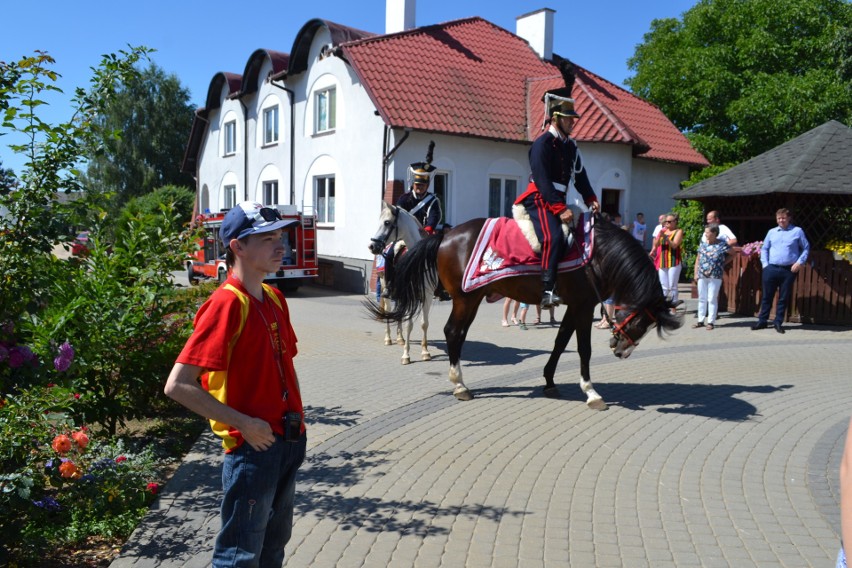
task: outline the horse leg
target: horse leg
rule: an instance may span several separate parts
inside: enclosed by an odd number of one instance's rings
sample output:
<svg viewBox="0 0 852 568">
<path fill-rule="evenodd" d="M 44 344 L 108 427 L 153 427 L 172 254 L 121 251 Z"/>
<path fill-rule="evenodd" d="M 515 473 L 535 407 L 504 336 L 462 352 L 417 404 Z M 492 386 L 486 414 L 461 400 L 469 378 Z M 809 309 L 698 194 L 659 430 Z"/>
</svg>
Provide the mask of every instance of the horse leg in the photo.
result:
<svg viewBox="0 0 852 568">
<path fill-rule="evenodd" d="M 545 396 L 551 398 L 560 398 L 560 393 L 554 382 L 555 371 L 559 360 L 575 330 L 574 325 L 574 321 L 570 314 L 566 313 L 562 321 L 555 340 L 553 349 L 544 369 L 544 376 L 546 383 L 544 390 Z"/>
<path fill-rule="evenodd" d="M 580 384 L 581 390 L 587 395 L 587 407 L 593 410 L 605 410 L 609 408 L 603 399 L 596 391 L 593 386 L 590 376 L 590 368 L 589 364 L 592 352 L 591 341 L 591 330 L 593 315 L 593 309 L 579 316 L 583 321 L 577 325 L 577 335 L 578 353 L 580 357 L 580 367 L 581 377 Z"/>
<path fill-rule="evenodd" d="M 388 346 L 392 344 L 391 333 L 391 326 L 389 321 L 386 321 L 386 332 L 384 338 L 384 345 Z M 380 307 L 382 311 L 386 312 L 390 311 L 390 307 L 389 302 L 386 298 L 380 298 Z"/>
<path fill-rule="evenodd" d="M 444 328 L 444 332 L 447 344 L 447 351 L 450 362 L 449 379 L 454 385 L 453 395 L 460 401 L 467 401 L 473 399 L 474 395 L 463 383 L 460 361 L 461 350 L 469 328 L 475 316 L 482 298 L 481 296 L 475 297 L 467 302 L 462 298 L 457 299 L 454 294 L 452 312 Z"/>
<path fill-rule="evenodd" d="M 431 298 L 428 298 L 423 301 L 421 312 L 422 310 L 421 327 L 422 332 L 421 349 L 421 360 L 426 361 L 430 361 L 432 357 L 428 350 L 427 337 L 427 333 L 429 322 L 429 313 L 432 302 Z"/>
<path fill-rule="evenodd" d="M 406 318 L 403 323 L 404 328 L 403 339 L 403 353 L 401 361 L 403 365 L 410 364 L 410 336 L 413 326 L 413 322 L 411 318 Z"/>
</svg>

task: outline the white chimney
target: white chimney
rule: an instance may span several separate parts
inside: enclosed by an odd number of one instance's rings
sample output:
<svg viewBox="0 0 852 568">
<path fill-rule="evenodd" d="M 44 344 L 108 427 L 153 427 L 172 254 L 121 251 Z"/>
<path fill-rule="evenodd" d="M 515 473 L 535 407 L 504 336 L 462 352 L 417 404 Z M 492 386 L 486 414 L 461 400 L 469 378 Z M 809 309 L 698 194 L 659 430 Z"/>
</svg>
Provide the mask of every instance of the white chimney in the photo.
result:
<svg viewBox="0 0 852 568">
<path fill-rule="evenodd" d="M 542 9 L 520 16 L 516 18 L 516 35 L 526 40 L 542 59 L 547 60 L 552 59 L 553 51 L 554 27 L 554 18 L 555 10 L 548 8 L 542 8 Z"/>
<path fill-rule="evenodd" d="M 415 0 L 386 0 L 386 34 L 390 34 L 409 30 L 415 28 Z"/>
</svg>

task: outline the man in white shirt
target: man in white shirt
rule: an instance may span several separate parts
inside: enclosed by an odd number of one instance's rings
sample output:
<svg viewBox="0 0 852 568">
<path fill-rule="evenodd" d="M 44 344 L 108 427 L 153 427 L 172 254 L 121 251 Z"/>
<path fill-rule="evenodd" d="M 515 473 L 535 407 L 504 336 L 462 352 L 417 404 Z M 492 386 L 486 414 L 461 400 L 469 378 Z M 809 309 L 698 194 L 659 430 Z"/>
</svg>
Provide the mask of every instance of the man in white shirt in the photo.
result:
<svg viewBox="0 0 852 568">
<path fill-rule="evenodd" d="M 726 242 L 730 248 L 737 244 L 737 239 L 731 230 L 725 225 L 721 224 L 721 223 L 718 211 L 709 211 L 706 216 L 706 221 L 707 225 L 716 224 L 719 228 L 719 233 L 718 238 Z M 706 234 L 702 234 L 702 242 L 707 243 Z"/>
</svg>

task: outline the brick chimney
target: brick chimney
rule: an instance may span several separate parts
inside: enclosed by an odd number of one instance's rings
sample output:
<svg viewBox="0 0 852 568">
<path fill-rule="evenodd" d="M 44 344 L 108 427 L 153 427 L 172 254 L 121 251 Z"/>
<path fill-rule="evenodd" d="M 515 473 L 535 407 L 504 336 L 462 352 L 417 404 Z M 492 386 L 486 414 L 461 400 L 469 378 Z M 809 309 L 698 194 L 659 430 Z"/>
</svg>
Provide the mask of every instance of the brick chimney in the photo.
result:
<svg viewBox="0 0 852 568">
<path fill-rule="evenodd" d="M 415 28 L 415 0 L 386 0 L 386 28 L 385 33 L 390 34 L 400 32 Z"/>
<path fill-rule="evenodd" d="M 554 26 L 554 18 L 555 10 L 548 8 L 544 8 L 522 15 L 516 18 L 516 35 L 524 39 L 529 43 L 533 50 L 537 52 L 542 59 L 551 61 L 553 54 Z"/>
</svg>

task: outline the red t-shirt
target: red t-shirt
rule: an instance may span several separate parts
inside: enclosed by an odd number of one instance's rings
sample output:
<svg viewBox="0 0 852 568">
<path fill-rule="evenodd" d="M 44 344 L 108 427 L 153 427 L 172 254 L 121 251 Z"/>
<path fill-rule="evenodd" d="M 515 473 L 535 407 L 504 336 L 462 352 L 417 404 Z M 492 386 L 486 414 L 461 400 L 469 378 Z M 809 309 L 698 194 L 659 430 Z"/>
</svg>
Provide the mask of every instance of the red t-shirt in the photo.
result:
<svg viewBox="0 0 852 568">
<path fill-rule="evenodd" d="M 283 414 L 289 411 L 299 412 L 303 417 L 302 428 L 304 432 L 304 413 L 293 358 L 297 353 L 297 339 L 290 321 L 288 306 L 284 297 L 277 289 L 264 285 L 265 294 L 263 303 L 249 295 L 239 280 L 229 277 L 199 309 L 194 322 L 195 329 L 179 356 L 176 362 L 200 367 L 208 371 L 202 375 L 202 386 L 221 402 L 245 414 L 266 420 L 276 434 L 283 434 Z M 231 426 L 211 420 L 211 427 L 216 434 L 223 438 L 223 446 L 228 452 L 242 444 L 243 438 L 239 431 Z"/>
</svg>

